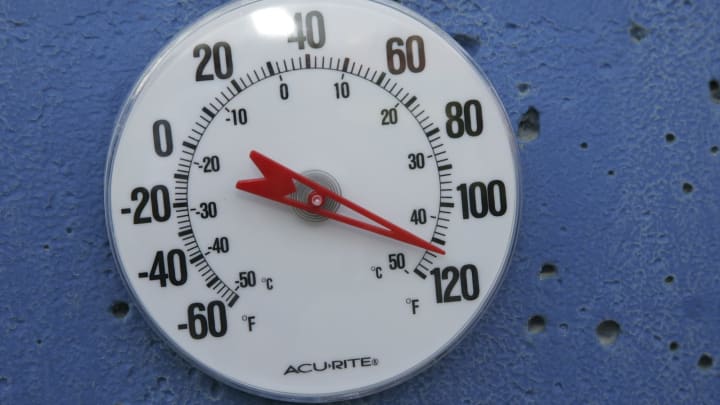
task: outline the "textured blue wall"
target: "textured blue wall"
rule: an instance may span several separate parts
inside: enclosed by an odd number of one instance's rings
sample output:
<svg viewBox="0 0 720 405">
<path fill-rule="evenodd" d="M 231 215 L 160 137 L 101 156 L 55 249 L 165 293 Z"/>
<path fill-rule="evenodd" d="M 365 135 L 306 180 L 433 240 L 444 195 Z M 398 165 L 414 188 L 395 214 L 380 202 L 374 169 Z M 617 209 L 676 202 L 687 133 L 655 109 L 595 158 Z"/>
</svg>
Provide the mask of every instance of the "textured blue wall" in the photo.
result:
<svg viewBox="0 0 720 405">
<path fill-rule="evenodd" d="M 505 282 L 487 314 L 460 345 L 437 365 L 405 384 L 356 403 L 435 404 L 522 403 L 717 403 L 720 393 L 720 136 L 720 9 L 713 1 L 500 1 L 411 0 L 402 1 L 453 34 L 476 59 L 493 82 L 518 131 L 523 174 L 524 210 L 516 253 Z M 269 403 L 219 384 L 193 368 L 169 349 L 140 316 L 114 267 L 104 225 L 103 172 L 114 120 L 129 90 L 153 55 L 180 29 L 222 2 L 218 1 L 78 1 L 0 0 L 0 403 Z"/>
</svg>

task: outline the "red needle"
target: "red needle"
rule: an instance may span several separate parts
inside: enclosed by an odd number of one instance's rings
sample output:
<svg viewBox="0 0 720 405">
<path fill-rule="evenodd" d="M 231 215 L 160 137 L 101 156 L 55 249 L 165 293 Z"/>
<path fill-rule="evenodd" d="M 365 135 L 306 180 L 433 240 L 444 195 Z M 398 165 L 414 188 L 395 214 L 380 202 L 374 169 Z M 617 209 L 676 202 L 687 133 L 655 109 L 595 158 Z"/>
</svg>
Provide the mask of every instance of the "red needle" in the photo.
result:
<svg viewBox="0 0 720 405">
<path fill-rule="evenodd" d="M 280 203 L 301 209 L 371 232 L 434 252 L 445 255 L 445 250 L 439 248 L 383 218 L 335 193 L 327 188 L 288 168 L 256 151 L 250 151 L 250 158 L 264 176 L 263 178 L 237 181 L 236 188 Z M 378 226 L 327 210 L 321 208 L 324 200 L 328 198 L 334 200 L 352 210 L 380 225 Z M 308 203 L 298 201 L 289 197 L 296 189 L 294 180 L 312 189 Z"/>
</svg>

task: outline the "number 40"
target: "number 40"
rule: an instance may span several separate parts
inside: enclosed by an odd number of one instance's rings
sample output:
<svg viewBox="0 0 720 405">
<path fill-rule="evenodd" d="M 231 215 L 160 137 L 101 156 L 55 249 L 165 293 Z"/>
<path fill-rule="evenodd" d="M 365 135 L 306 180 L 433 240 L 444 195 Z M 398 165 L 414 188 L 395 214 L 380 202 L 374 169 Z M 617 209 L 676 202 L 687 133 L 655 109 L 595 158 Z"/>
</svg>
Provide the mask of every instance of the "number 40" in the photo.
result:
<svg viewBox="0 0 720 405">
<path fill-rule="evenodd" d="M 304 21 L 303 22 L 302 13 L 295 13 L 294 16 L 296 31 L 295 35 L 287 39 L 289 43 L 296 42 L 298 43 L 298 48 L 301 50 L 305 49 L 306 42 L 311 48 L 316 49 L 322 48 L 324 46 L 326 37 L 325 33 L 324 16 L 318 11 L 312 11 L 306 14 Z"/>
</svg>

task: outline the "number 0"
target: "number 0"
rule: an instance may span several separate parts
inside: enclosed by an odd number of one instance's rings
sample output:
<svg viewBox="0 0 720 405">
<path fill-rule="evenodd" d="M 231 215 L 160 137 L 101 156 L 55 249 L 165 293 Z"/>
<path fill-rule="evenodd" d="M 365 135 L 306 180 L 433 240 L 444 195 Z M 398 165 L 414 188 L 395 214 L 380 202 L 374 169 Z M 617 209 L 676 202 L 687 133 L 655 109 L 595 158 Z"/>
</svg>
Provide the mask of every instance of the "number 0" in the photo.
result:
<svg viewBox="0 0 720 405">
<path fill-rule="evenodd" d="M 171 155 L 173 151 L 173 143 L 171 125 L 167 120 L 158 120 L 153 125 L 153 137 L 154 149 L 157 155 L 161 157 L 167 157 Z"/>
</svg>

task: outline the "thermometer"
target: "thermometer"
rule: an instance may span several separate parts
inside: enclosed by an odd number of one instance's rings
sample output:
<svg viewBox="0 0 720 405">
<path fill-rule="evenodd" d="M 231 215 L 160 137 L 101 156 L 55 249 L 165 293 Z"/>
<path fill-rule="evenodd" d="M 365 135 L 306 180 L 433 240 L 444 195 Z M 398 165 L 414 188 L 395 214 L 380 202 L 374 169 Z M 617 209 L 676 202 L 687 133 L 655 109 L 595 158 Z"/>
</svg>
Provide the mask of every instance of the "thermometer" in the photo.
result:
<svg viewBox="0 0 720 405">
<path fill-rule="evenodd" d="M 404 381 L 429 366 L 463 337 L 486 309 L 508 266 L 518 225 L 520 196 L 517 153 L 513 133 L 502 105 L 487 78 L 453 40 L 426 19 L 392 2 L 363 0 L 266 0 L 231 3 L 208 14 L 179 35 L 150 63 L 127 100 L 115 128 L 106 171 L 106 215 L 111 244 L 118 267 L 140 311 L 168 344 L 201 370 L 231 386 L 268 398 L 306 402 L 325 402 L 369 395 Z"/>
</svg>

